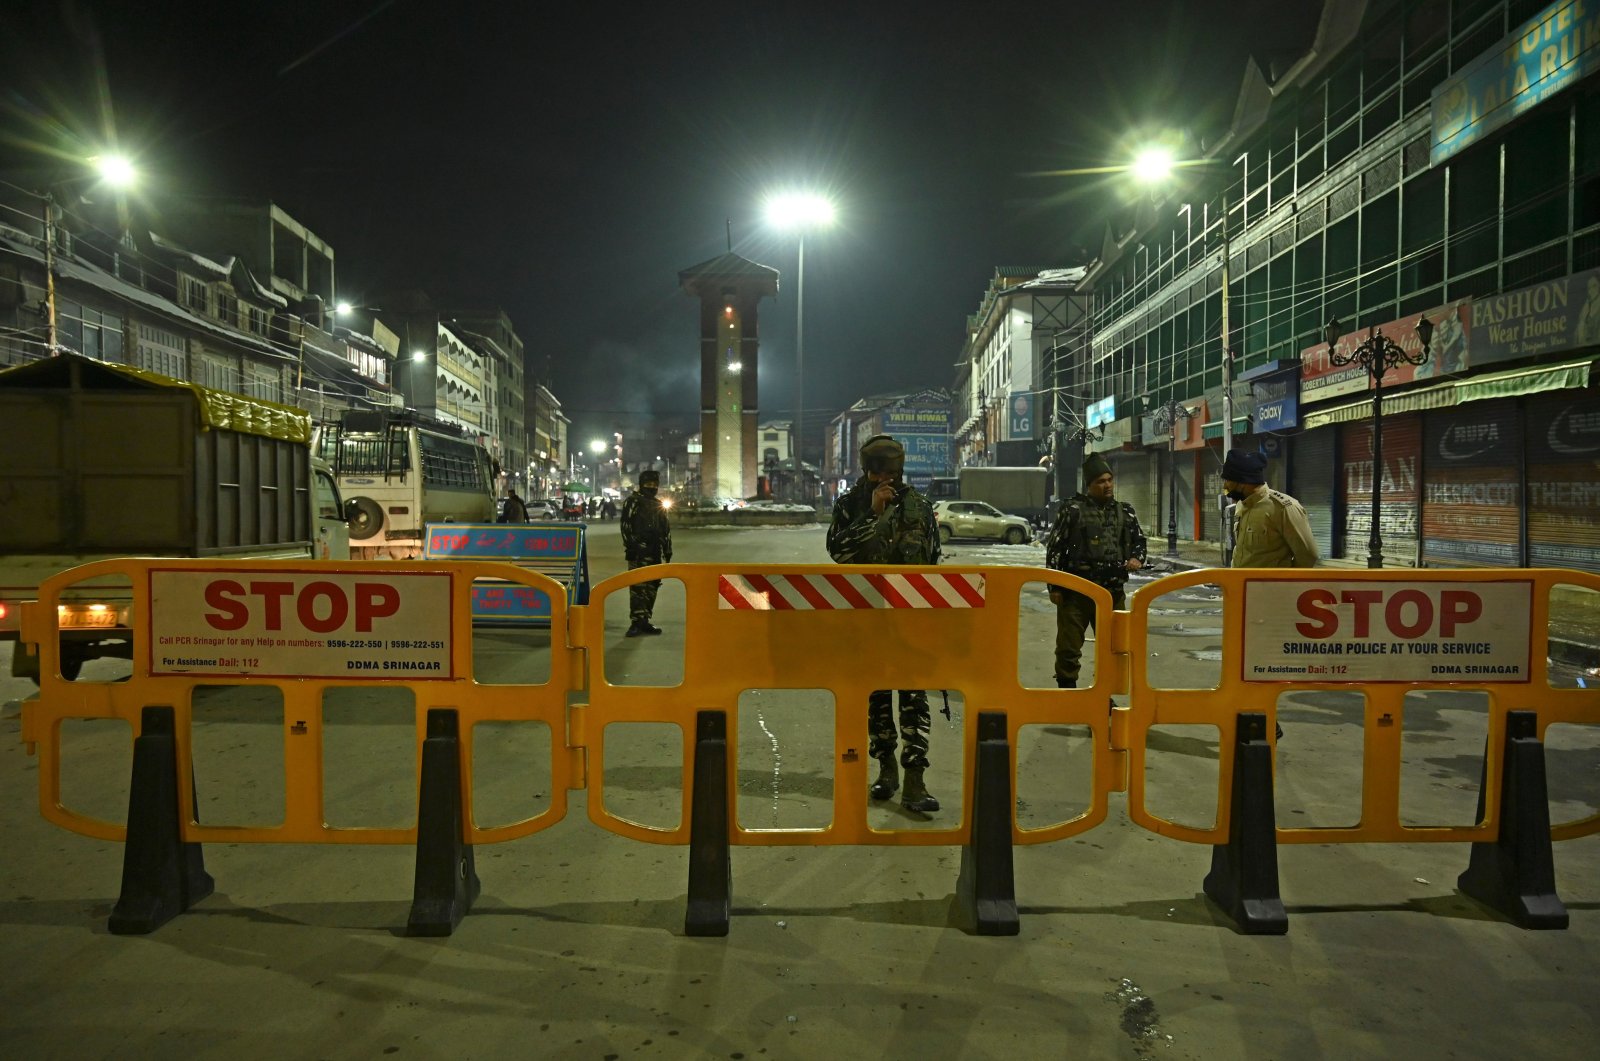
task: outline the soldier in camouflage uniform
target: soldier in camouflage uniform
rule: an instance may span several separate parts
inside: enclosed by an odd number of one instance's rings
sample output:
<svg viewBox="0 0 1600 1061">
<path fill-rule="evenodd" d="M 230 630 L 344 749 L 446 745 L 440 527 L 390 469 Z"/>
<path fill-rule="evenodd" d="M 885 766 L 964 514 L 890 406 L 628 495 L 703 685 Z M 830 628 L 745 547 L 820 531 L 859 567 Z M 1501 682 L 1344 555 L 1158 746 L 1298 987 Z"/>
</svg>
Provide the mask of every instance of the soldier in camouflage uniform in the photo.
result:
<svg viewBox="0 0 1600 1061">
<path fill-rule="evenodd" d="M 671 529 L 665 510 L 657 496 L 659 484 L 659 472 L 647 469 L 640 472 L 638 488 L 630 494 L 623 504 L 620 530 L 629 570 L 672 561 Z M 629 587 L 631 624 L 624 636 L 660 635 L 663 631 L 650 623 L 661 580 L 635 583 Z"/>
<path fill-rule="evenodd" d="M 863 442 L 860 453 L 864 476 L 835 502 L 826 544 L 835 562 L 853 564 L 932 565 L 939 562 L 940 548 L 932 506 L 922 494 L 901 480 L 905 457 L 903 445 L 887 435 L 876 435 Z M 939 810 L 939 801 L 926 790 L 925 776 L 931 715 L 925 690 L 900 690 L 899 738 L 904 742 L 899 764 L 906 772 L 901 804 L 910 811 L 929 813 Z M 897 734 L 892 708 L 893 691 L 876 689 L 868 699 L 870 754 L 879 761 L 879 775 L 869 790 L 873 800 L 887 800 L 901 785 L 895 757 Z"/>
<path fill-rule="evenodd" d="M 1116 610 L 1126 608 L 1125 587 L 1129 572 L 1141 569 L 1146 558 L 1146 540 L 1132 505 L 1114 499 L 1114 475 L 1108 462 L 1096 453 L 1083 464 L 1084 491 L 1063 502 L 1046 545 L 1047 567 L 1076 575 L 1110 590 Z M 1058 687 L 1076 688 L 1087 629 L 1095 626 L 1095 606 L 1090 596 L 1052 586 L 1048 594 L 1057 607 L 1055 674 Z"/>
</svg>

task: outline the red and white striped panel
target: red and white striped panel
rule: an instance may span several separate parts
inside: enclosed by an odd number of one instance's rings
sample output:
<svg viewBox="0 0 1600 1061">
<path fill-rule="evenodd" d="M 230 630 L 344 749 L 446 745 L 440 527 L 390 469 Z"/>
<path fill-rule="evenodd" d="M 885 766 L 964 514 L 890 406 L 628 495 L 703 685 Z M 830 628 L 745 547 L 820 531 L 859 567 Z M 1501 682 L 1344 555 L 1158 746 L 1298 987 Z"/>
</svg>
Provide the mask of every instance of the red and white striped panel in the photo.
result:
<svg viewBox="0 0 1600 1061">
<path fill-rule="evenodd" d="M 719 609 L 750 610 L 957 609 L 985 607 L 985 579 L 983 575 L 909 572 L 887 574 L 749 575 L 724 575 L 719 578 Z"/>
</svg>

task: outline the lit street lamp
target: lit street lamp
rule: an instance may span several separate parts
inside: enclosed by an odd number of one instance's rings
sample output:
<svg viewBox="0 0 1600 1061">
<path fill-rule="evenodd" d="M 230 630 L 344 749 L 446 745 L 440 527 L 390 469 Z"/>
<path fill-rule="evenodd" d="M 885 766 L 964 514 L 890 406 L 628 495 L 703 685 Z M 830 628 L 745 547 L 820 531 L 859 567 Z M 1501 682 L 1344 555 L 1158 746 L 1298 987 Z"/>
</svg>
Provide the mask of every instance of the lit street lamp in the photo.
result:
<svg viewBox="0 0 1600 1061">
<path fill-rule="evenodd" d="M 803 415 L 804 411 L 803 366 L 804 349 L 803 336 L 804 290 L 804 237 L 807 229 L 829 227 L 837 215 L 834 205 L 823 197 L 805 194 L 794 194 L 776 197 L 768 201 L 766 213 L 769 223 L 779 229 L 796 231 L 798 236 L 795 397 L 795 412 L 793 429 L 795 466 L 798 482 L 803 482 Z"/>
<path fill-rule="evenodd" d="M 1420 351 L 1413 353 L 1382 334 L 1376 326 L 1371 327 L 1368 338 L 1352 351 L 1342 352 L 1337 345 L 1341 327 L 1335 317 L 1325 325 L 1325 336 L 1329 349 L 1331 365 L 1339 367 L 1357 363 L 1370 375 L 1373 390 L 1372 439 L 1373 463 L 1368 568 L 1381 569 L 1383 564 L 1380 516 L 1383 473 L 1382 446 L 1382 384 L 1387 371 L 1402 364 L 1421 365 L 1427 360 L 1434 325 L 1422 314 L 1414 328 L 1421 345 Z"/>
<path fill-rule="evenodd" d="M 1169 400 L 1153 412 L 1153 420 L 1157 430 L 1169 430 L 1169 519 L 1167 531 L 1168 545 L 1166 556 L 1174 559 L 1179 555 L 1177 547 L 1176 461 L 1175 457 L 1176 425 L 1179 420 L 1186 420 L 1196 415 L 1195 411 L 1175 400 Z"/>
<path fill-rule="evenodd" d="M 94 156 L 86 160 L 93 166 L 94 172 L 56 182 L 37 195 L 43 201 L 44 241 L 44 256 L 46 277 L 47 355 L 54 356 L 59 353 L 55 285 L 54 280 L 55 208 L 54 187 L 96 177 L 106 186 L 116 189 L 127 189 L 137 181 L 137 171 L 126 157 L 119 155 Z"/>
</svg>

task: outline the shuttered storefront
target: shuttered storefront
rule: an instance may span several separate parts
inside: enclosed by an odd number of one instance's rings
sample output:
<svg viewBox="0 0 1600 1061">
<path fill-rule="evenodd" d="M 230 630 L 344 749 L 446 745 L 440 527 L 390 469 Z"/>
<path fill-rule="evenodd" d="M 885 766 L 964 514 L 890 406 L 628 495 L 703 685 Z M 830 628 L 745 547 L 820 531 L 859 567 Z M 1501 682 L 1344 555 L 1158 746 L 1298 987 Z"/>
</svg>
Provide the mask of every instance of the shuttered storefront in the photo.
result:
<svg viewBox="0 0 1600 1061">
<path fill-rule="evenodd" d="M 1201 474 L 1199 500 L 1203 529 L 1203 538 L 1208 541 L 1221 542 L 1223 538 L 1221 509 L 1222 485 L 1221 471 L 1222 457 L 1219 442 L 1208 443 L 1205 450 L 1198 452 Z"/>
<path fill-rule="evenodd" d="M 1291 442 L 1290 466 L 1287 491 L 1304 505 L 1320 556 L 1325 558 L 1333 556 L 1336 487 L 1336 427 L 1330 426 L 1295 435 Z"/>
<path fill-rule="evenodd" d="M 1417 557 L 1418 533 L 1418 475 L 1422 433 L 1420 413 L 1383 417 L 1383 461 L 1381 518 L 1380 527 L 1384 559 L 1388 564 L 1415 565 Z M 1370 530 L 1373 474 L 1372 423 L 1368 420 L 1343 425 L 1341 450 L 1342 460 L 1339 490 L 1344 512 L 1343 555 L 1347 560 L 1367 557 Z"/>
<path fill-rule="evenodd" d="M 1600 391 L 1591 388 L 1553 392 L 1525 400 L 1526 425 L 1527 507 L 1529 566 L 1558 566 L 1600 572 Z"/>
<path fill-rule="evenodd" d="M 1196 469 L 1201 459 L 1207 456 L 1203 450 L 1191 450 L 1178 449 L 1175 455 L 1177 466 L 1179 508 L 1178 517 L 1179 540 L 1195 538 Z M 1203 533 L 1198 536 L 1204 538 Z"/>
<path fill-rule="evenodd" d="M 1111 463 L 1115 479 L 1116 498 L 1132 505 L 1147 536 L 1154 536 L 1156 526 L 1165 533 L 1165 511 L 1159 507 L 1160 499 L 1157 490 L 1156 451 L 1119 454 L 1111 459 Z"/>
<path fill-rule="evenodd" d="M 1430 567 L 1492 566 L 1516 567 L 1521 564 L 1521 419 L 1515 398 L 1473 402 L 1458 407 L 1425 414 L 1422 474 L 1423 563 Z"/>
</svg>

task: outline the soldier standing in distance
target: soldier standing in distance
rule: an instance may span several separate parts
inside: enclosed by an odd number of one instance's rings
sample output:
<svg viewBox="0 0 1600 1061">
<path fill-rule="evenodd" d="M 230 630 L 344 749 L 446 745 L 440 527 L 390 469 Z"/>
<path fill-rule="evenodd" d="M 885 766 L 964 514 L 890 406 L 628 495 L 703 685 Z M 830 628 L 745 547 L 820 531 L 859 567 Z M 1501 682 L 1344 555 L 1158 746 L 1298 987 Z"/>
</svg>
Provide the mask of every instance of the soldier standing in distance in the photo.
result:
<svg viewBox="0 0 1600 1061">
<path fill-rule="evenodd" d="M 905 457 L 903 445 L 890 436 L 881 434 L 867 439 L 859 449 L 864 476 L 835 502 L 826 545 L 835 562 L 849 564 L 935 565 L 939 562 L 940 546 L 932 506 L 922 494 L 901 480 Z M 900 765 L 905 771 L 902 806 L 909 811 L 931 813 L 940 809 L 939 801 L 926 790 L 925 777 L 931 716 L 925 690 L 899 690 L 899 738 L 904 742 L 898 767 L 895 758 L 897 732 L 892 710 L 893 691 L 876 690 L 870 694 L 868 705 L 869 752 L 879 763 L 879 775 L 869 789 L 872 800 L 888 800 L 900 786 Z"/>
<path fill-rule="evenodd" d="M 1125 586 L 1129 573 L 1143 568 L 1146 557 L 1146 540 L 1131 503 L 1115 501 L 1113 472 L 1106 459 L 1095 453 L 1083 463 L 1084 491 L 1063 502 L 1046 545 L 1046 563 L 1049 568 L 1079 576 L 1111 591 L 1114 609 L 1126 608 Z M 1052 586 L 1048 595 L 1057 608 L 1057 632 L 1055 658 L 1055 679 L 1060 688 L 1075 688 L 1081 669 L 1081 656 L 1087 630 L 1095 626 L 1095 604 L 1090 596 Z"/>
<path fill-rule="evenodd" d="M 623 503 L 620 530 L 629 570 L 672 561 L 672 548 L 670 524 L 664 508 L 658 498 L 659 472 L 648 468 L 640 472 L 637 489 Z M 631 626 L 625 632 L 626 637 L 661 634 L 662 630 L 650 623 L 661 580 L 634 583 L 629 589 Z"/>
<path fill-rule="evenodd" d="M 1231 564 L 1232 568 L 1312 568 L 1318 563 L 1319 555 L 1304 508 L 1299 501 L 1289 495 L 1265 486 L 1266 457 L 1258 451 L 1234 449 L 1227 454 L 1222 471 L 1223 487 L 1227 496 L 1235 502 L 1234 550 Z"/>
</svg>

